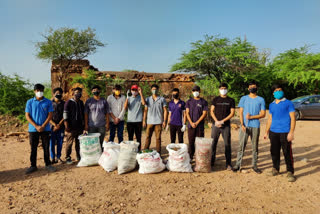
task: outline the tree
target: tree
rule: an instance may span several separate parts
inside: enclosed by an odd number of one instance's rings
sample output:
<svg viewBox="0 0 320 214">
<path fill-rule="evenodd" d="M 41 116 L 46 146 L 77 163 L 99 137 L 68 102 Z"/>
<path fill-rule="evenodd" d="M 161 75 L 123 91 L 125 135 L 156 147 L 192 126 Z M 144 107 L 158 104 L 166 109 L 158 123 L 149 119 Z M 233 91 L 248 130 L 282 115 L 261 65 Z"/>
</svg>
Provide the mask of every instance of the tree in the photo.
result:
<svg viewBox="0 0 320 214">
<path fill-rule="evenodd" d="M 42 34 L 44 41 L 36 42 L 35 46 L 37 50 L 37 58 L 44 60 L 57 62 L 59 66 L 59 77 L 58 75 L 59 86 L 65 90 L 65 81 L 68 77 L 68 73 L 67 71 L 71 64 L 72 60 L 79 60 L 83 59 L 96 52 L 98 47 L 103 47 L 106 45 L 97 39 L 96 35 L 95 30 L 88 27 L 87 29 L 78 31 L 77 29 L 73 28 L 60 28 L 55 30 L 51 28 L 44 34 Z"/>
</svg>

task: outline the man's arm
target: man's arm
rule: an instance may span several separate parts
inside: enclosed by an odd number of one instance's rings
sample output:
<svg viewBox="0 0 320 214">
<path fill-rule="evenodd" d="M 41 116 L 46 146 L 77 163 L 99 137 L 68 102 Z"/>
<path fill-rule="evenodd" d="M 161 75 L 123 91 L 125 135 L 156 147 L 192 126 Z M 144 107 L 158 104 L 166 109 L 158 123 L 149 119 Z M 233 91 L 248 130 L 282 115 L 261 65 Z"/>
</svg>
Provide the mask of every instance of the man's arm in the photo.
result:
<svg viewBox="0 0 320 214">
<path fill-rule="evenodd" d="M 142 105 L 146 105 L 146 102 L 143 95 L 142 90 L 139 86 L 138 90 L 141 98 L 141 101 Z"/>
<path fill-rule="evenodd" d="M 168 116 L 168 121 L 167 125 L 170 125 L 171 119 L 171 114 L 172 114 L 170 110 Z"/>
<path fill-rule="evenodd" d="M 215 107 L 214 105 L 211 105 L 211 107 L 210 111 L 212 119 L 216 122 L 218 121 L 218 120 L 215 115 L 214 113 Z"/>
<path fill-rule="evenodd" d="M 88 131 L 88 114 L 86 111 L 84 115 L 85 123 L 85 131 Z"/>
<path fill-rule="evenodd" d="M 235 112 L 235 108 L 231 108 L 230 113 L 227 117 L 222 120 L 224 122 L 225 122 L 229 120 L 234 116 Z"/>
<path fill-rule="evenodd" d="M 249 115 L 249 114 L 248 112 L 247 118 L 248 120 L 255 119 L 260 119 L 265 117 L 266 113 L 266 111 L 265 110 L 261 110 L 259 114 L 260 115 Z"/>
<path fill-rule="evenodd" d="M 41 133 L 45 128 L 46 126 L 52 118 L 53 113 L 51 112 L 49 112 L 47 117 L 45 121 L 41 126 L 40 131 Z"/>
<path fill-rule="evenodd" d="M 126 98 L 126 100 L 124 104 L 124 108 L 125 110 L 128 109 L 128 98 Z"/>
<path fill-rule="evenodd" d="M 207 115 L 207 111 L 203 111 L 202 115 L 201 116 L 195 124 L 196 124 L 197 127 L 199 123 L 204 120 Z"/>
<path fill-rule="evenodd" d="M 26 112 L 25 115 L 26 118 L 29 123 L 35 127 L 38 132 L 41 132 L 39 131 L 41 126 L 38 126 L 33 120 L 30 114 L 31 113 Z"/>
<path fill-rule="evenodd" d="M 244 132 L 246 131 L 246 128 L 244 124 L 243 111 L 244 110 L 241 106 L 239 110 L 240 123 L 241 127 Z"/>
<path fill-rule="evenodd" d="M 270 129 L 272 122 L 272 113 L 271 115 L 269 111 L 268 121 L 267 119 L 266 129 L 264 137 L 264 139 L 267 139 L 268 135 L 269 135 Z"/>
<path fill-rule="evenodd" d="M 146 123 L 147 117 L 148 108 L 146 105 L 144 109 L 143 120 L 143 127 L 146 127 Z"/>
<path fill-rule="evenodd" d="M 183 116 L 183 124 L 185 125 L 187 120 L 187 116 L 185 115 L 187 115 L 185 110 L 183 110 L 182 114 L 183 114 L 182 118 Z"/>
<path fill-rule="evenodd" d="M 287 137 L 288 142 L 292 142 L 294 139 L 294 132 L 296 124 L 295 113 L 296 112 L 291 112 L 289 113 L 291 121 L 290 126 L 290 130 Z"/>
<path fill-rule="evenodd" d="M 163 107 L 164 113 L 164 119 L 163 124 L 163 128 L 165 128 L 167 124 L 167 120 L 168 114 L 166 106 Z"/>
</svg>

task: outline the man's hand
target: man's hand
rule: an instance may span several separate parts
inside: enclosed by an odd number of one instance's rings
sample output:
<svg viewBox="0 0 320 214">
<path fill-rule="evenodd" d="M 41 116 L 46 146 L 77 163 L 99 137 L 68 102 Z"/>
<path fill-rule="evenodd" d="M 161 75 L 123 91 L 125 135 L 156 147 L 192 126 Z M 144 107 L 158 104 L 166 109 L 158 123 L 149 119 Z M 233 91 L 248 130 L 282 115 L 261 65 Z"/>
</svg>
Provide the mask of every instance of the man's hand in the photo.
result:
<svg viewBox="0 0 320 214">
<path fill-rule="evenodd" d="M 119 118 L 115 118 L 114 120 L 114 124 L 117 125 L 120 121 L 120 119 Z"/>
<path fill-rule="evenodd" d="M 264 139 L 267 139 L 269 135 L 269 133 L 267 131 L 264 136 Z"/>
<path fill-rule="evenodd" d="M 66 132 L 70 132 L 70 129 L 67 123 L 65 123 L 65 130 Z"/>
<path fill-rule="evenodd" d="M 287 136 L 287 138 L 288 142 L 292 142 L 294 140 L 294 136 L 293 132 L 289 132 Z"/>
<path fill-rule="evenodd" d="M 86 123 L 85 128 L 85 129 L 83 130 L 88 131 L 88 125 Z"/>
<path fill-rule="evenodd" d="M 41 126 L 36 125 L 35 127 L 38 132 L 42 132 L 39 130 L 41 130 Z"/>
<path fill-rule="evenodd" d="M 138 87 L 138 91 L 140 95 L 142 94 L 142 90 L 141 87 Z"/>
<path fill-rule="evenodd" d="M 162 128 L 165 129 L 166 127 L 166 122 L 164 121 L 162 125 Z"/>
<path fill-rule="evenodd" d="M 106 125 L 106 131 L 109 131 L 110 127 L 109 123 L 107 124 Z"/>
<path fill-rule="evenodd" d="M 215 126 L 220 128 L 220 126 L 221 128 L 224 123 L 224 121 L 216 121 L 215 124 Z"/>
<path fill-rule="evenodd" d="M 192 128 L 196 128 L 198 124 L 196 123 L 191 122 L 190 124 Z"/>
<path fill-rule="evenodd" d="M 147 126 L 146 122 L 144 120 L 143 122 L 143 128 L 146 128 Z"/>
<path fill-rule="evenodd" d="M 243 124 L 241 127 L 241 128 L 243 132 L 246 132 L 246 128 Z"/>
<path fill-rule="evenodd" d="M 248 113 L 247 112 L 246 119 L 248 120 L 252 119 L 251 118 L 250 114 Z"/>
<path fill-rule="evenodd" d="M 186 129 L 186 125 L 183 125 L 181 129 L 181 132 L 184 132 Z"/>
<path fill-rule="evenodd" d="M 165 131 L 168 132 L 169 128 L 170 125 L 167 125 Z"/>
<path fill-rule="evenodd" d="M 44 126 L 40 126 L 40 127 L 38 131 L 39 132 L 43 132 L 45 128 Z"/>
<path fill-rule="evenodd" d="M 87 129 L 86 131 L 85 129 L 83 132 L 84 135 L 87 135 L 88 133 Z"/>
</svg>

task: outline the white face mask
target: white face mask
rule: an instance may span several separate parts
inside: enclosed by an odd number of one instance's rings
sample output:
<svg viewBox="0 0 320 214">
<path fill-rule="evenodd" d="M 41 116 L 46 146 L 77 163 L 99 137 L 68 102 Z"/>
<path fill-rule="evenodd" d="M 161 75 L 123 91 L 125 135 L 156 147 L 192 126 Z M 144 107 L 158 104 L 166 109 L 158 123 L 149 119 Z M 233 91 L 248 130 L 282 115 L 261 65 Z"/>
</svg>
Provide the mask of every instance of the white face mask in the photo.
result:
<svg viewBox="0 0 320 214">
<path fill-rule="evenodd" d="M 138 92 L 136 91 L 131 91 L 131 92 L 133 96 L 137 96 L 138 94 Z"/>
<path fill-rule="evenodd" d="M 35 96 L 39 98 L 43 97 L 43 92 L 39 91 L 35 93 L 37 95 Z"/>
<path fill-rule="evenodd" d="M 193 94 L 194 97 L 199 97 L 199 92 L 198 91 L 194 91 Z"/>
<path fill-rule="evenodd" d="M 220 88 L 219 93 L 224 96 L 227 94 L 228 90 L 226 89 L 221 89 Z"/>
</svg>

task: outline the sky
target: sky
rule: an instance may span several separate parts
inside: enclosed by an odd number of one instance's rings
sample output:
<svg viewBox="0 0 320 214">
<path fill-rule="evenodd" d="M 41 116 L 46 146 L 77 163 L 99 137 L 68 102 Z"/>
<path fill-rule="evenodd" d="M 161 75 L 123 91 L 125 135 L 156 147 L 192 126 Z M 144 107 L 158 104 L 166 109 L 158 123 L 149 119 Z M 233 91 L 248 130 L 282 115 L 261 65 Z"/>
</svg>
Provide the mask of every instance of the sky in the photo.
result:
<svg viewBox="0 0 320 214">
<path fill-rule="evenodd" d="M 102 71 L 120 71 L 127 69 L 157 73 L 169 72 L 172 65 L 178 62 L 182 52 L 191 50 L 190 43 L 204 38 L 204 35 L 218 35 L 232 39 L 236 37 L 247 38 L 247 40 L 260 49 L 268 49 L 273 57 L 289 49 L 296 48 L 306 45 L 312 45 L 311 52 L 320 52 L 320 0 L 314 0 L 159 0 L 66 0 L 0 0 L 0 72 L 6 74 L 17 74 L 34 83 L 38 82 L 45 83 L 50 82 L 50 73 L 51 63 L 36 58 L 35 42 L 44 40 L 41 35 L 51 27 L 55 29 L 62 27 L 72 27 L 80 30 L 89 27 L 96 29 L 97 38 L 108 45 L 98 49 L 96 53 L 88 57 L 91 64 Z"/>
</svg>

